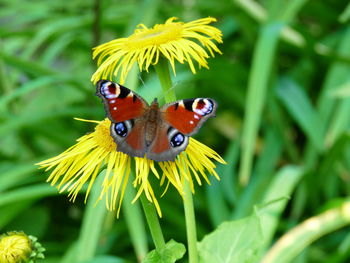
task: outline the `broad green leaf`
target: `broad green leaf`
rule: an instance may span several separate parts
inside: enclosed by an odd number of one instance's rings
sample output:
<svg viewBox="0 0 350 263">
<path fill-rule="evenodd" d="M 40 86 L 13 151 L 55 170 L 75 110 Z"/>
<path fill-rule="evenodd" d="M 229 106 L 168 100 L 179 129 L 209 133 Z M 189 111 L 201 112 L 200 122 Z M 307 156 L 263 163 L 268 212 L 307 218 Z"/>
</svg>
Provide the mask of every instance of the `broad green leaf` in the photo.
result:
<svg viewBox="0 0 350 263">
<path fill-rule="evenodd" d="M 205 263 L 211 262 L 220 263 L 251 263 L 256 262 L 264 244 L 264 240 L 259 217 L 255 213 L 253 215 L 239 220 L 231 221 L 222 223 L 216 230 L 204 237 L 202 241 L 198 243 L 200 262 Z"/>
<path fill-rule="evenodd" d="M 169 240 L 171 241 L 167 242 L 164 248 L 160 250 L 155 249 L 148 253 L 144 260 L 143 259 L 142 263 L 172 263 L 177 261 L 177 260 L 182 258 L 185 253 L 186 249 L 184 245 L 173 240 Z"/>
</svg>

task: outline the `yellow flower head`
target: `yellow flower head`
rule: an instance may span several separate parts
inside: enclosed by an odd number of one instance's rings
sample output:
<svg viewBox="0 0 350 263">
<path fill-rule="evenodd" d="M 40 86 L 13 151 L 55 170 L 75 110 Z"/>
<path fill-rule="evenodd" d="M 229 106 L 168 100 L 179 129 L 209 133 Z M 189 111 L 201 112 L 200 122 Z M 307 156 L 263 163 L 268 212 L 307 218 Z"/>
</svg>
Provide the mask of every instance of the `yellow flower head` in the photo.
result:
<svg viewBox="0 0 350 263">
<path fill-rule="evenodd" d="M 37 164 L 48 170 L 53 169 L 48 179 L 51 185 L 56 185 L 60 191 L 68 190 L 71 198 L 73 202 L 84 184 L 88 182 L 87 199 L 94 181 L 104 165 L 106 170 L 99 200 L 106 196 L 106 205 L 109 210 L 116 210 L 119 217 L 120 207 L 133 165 L 134 165 L 135 177 L 133 180 L 133 185 L 138 191 L 133 201 L 134 203 L 143 192 L 149 201 L 154 203 L 158 213 L 161 217 L 161 211 L 156 197 L 149 181 L 150 171 L 156 178 L 160 179 L 160 185 L 166 184 L 164 194 L 170 185 L 173 185 L 181 195 L 183 195 L 184 180 L 189 180 L 192 191 L 194 193 L 194 179 L 200 186 L 203 178 L 208 184 L 209 182 L 206 173 L 213 174 L 219 181 L 219 177 L 214 169 L 216 167 L 211 158 L 221 163 L 225 163 L 223 159 L 213 150 L 197 141 L 191 138 L 185 151 L 178 155 L 174 162 L 156 162 L 147 158 L 131 157 L 121 152 L 117 152 L 117 146 L 110 134 L 110 128 L 111 122 L 107 119 L 100 121 L 89 121 L 99 124 L 95 127 L 95 131 L 78 139 L 76 144 L 57 156 Z M 156 168 L 155 163 L 157 163 L 162 172 L 161 176 Z"/>
<path fill-rule="evenodd" d="M 35 237 L 26 235 L 22 232 L 8 232 L 8 233 L 0 236 L 0 263 L 14 263 L 29 262 L 33 262 L 39 258 L 44 258 L 43 251 L 45 250 L 40 243 L 36 242 L 37 240 Z"/>
<path fill-rule="evenodd" d="M 152 28 L 147 28 L 144 24 L 140 24 L 131 36 L 110 41 L 95 48 L 93 54 L 93 58 L 99 57 L 97 63 L 99 67 L 92 77 L 92 82 L 95 83 L 101 79 L 112 79 L 112 75 L 120 75 L 120 83 L 123 84 L 128 73 L 135 62 L 138 63 L 140 71 L 144 70 L 148 71 L 149 66 L 157 64 L 160 56 L 165 57 L 170 63 L 175 74 L 175 60 L 181 63 L 188 63 L 192 72 L 196 72 L 195 68 L 193 64 L 193 60 L 197 62 L 200 67 L 208 68 L 206 59 L 210 56 L 214 56 L 214 52 L 221 53 L 214 42 L 222 43 L 222 34 L 220 30 L 207 24 L 217 21 L 211 17 L 195 20 L 189 23 L 175 22 L 176 18 L 172 17 L 167 20 L 164 24 L 157 24 Z"/>
</svg>

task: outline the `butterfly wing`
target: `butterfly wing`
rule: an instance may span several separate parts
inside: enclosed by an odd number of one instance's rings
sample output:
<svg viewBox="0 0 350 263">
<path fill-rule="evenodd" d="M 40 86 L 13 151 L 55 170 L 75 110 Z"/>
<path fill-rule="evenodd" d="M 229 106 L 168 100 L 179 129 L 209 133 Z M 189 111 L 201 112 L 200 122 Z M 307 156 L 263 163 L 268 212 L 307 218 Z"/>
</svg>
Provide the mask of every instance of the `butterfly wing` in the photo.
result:
<svg viewBox="0 0 350 263">
<path fill-rule="evenodd" d="M 149 106 L 144 99 L 129 89 L 116 83 L 106 80 L 100 80 L 97 84 L 97 88 L 96 95 L 100 97 L 103 101 L 106 113 L 108 117 L 112 122 L 110 131 L 112 136 L 117 144 L 117 150 L 133 156 L 143 157 L 146 151 L 145 136 L 145 127 L 143 119 L 145 111 Z"/>
<path fill-rule="evenodd" d="M 176 156 L 181 152 L 187 148 L 188 142 L 188 136 L 183 135 L 176 129 L 172 127 L 166 122 L 163 119 L 158 126 L 155 138 L 151 145 L 149 147 L 147 154 L 147 158 L 157 161 L 174 161 Z"/>
<path fill-rule="evenodd" d="M 217 103 L 213 99 L 205 98 L 197 98 L 195 99 L 187 99 L 178 101 L 168 104 L 164 105 L 161 109 L 165 121 L 170 124 L 170 126 L 176 129 L 181 133 L 188 136 L 195 134 L 206 120 L 211 117 L 215 117 L 216 107 L 217 109 Z"/>
<path fill-rule="evenodd" d="M 111 121 L 116 123 L 128 120 L 137 118 L 143 115 L 148 106 L 147 102 L 143 98 L 124 86 L 118 84 L 107 80 L 100 80 L 97 84 L 97 88 L 96 95 L 102 98 L 105 108 L 108 117 Z"/>
<path fill-rule="evenodd" d="M 110 131 L 112 136 L 117 144 L 117 151 L 119 151 L 128 154 L 129 156 L 144 157 L 147 150 L 147 146 L 145 140 L 145 126 L 143 122 L 137 121 L 139 119 L 129 120 L 122 122 L 116 123 L 112 123 Z"/>
<path fill-rule="evenodd" d="M 161 114 L 161 119 L 157 129 L 156 136 L 147 153 L 148 158 L 158 161 L 173 161 L 177 155 L 186 149 L 189 141 L 188 137 L 196 133 L 203 123 L 209 118 L 215 116 L 215 112 L 218 104 L 213 100 L 208 98 L 197 98 L 195 99 L 189 99 L 177 101 L 163 106 L 160 110 Z"/>
</svg>

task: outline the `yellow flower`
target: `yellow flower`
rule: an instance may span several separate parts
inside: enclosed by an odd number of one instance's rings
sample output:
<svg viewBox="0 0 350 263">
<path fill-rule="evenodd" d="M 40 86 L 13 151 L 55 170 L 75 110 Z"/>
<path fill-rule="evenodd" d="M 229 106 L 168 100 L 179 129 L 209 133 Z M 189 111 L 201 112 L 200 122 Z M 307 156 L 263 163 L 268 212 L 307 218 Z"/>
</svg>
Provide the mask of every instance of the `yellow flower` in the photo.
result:
<svg viewBox="0 0 350 263">
<path fill-rule="evenodd" d="M 78 139 L 78 143 L 69 148 L 58 156 L 49 159 L 36 164 L 47 170 L 53 169 L 48 179 L 52 186 L 56 184 L 61 193 L 67 189 L 72 200 L 74 200 L 84 184 L 88 182 L 88 187 L 85 200 L 88 196 L 92 186 L 100 171 L 104 166 L 106 170 L 99 200 L 106 196 L 106 205 L 108 210 L 117 210 L 117 215 L 119 216 L 120 207 L 133 165 L 135 166 L 135 177 L 133 180 L 133 186 L 138 189 L 137 193 L 133 201 L 134 203 L 143 192 L 148 200 L 154 204 L 160 217 L 161 211 L 158 202 L 148 178 L 151 171 L 154 176 L 160 180 L 160 185 L 166 184 L 163 195 L 171 184 L 173 185 L 181 195 L 183 195 L 184 180 L 188 180 L 193 193 L 194 189 L 193 177 L 200 186 L 203 178 L 208 184 L 209 182 L 206 173 L 213 174 L 219 181 L 219 177 L 214 169 L 216 167 L 211 158 L 221 163 L 225 163 L 223 159 L 213 150 L 197 141 L 191 138 L 185 151 L 178 155 L 174 162 L 156 162 L 147 158 L 131 157 L 121 152 L 116 152 L 117 146 L 110 134 L 110 128 L 111 122 L 107 119 L 100 121 L 88 121 L 99 124 L 95 127 L 95 131 Z M 157 163 L 162 172 L 161 176 L 156 169 L 155 163 Z"/>
<path fill-rule="evenodd" d="M 12 263 L 29 262 L 33 262 L 39 258 L 44 258 L 43 251 L 45 250 L 37 240 L 35 237 L 26 235 L 22 232 L 8 232 L 8 233 L 0 236 L 0 263 Z"/>
<path fill-rule="evenodd" d="M 99 67 L 90 80 L 94 83 L 101 79 L 112 79 L 112 75 L 120 75 L 119 83 L 123 84 L 128 73 L 135 62 L 138 63 L 140 71 L 144 70 L 148 71 L 149 66 L 157 64 L 161 55 L 169 60 L 174 73 L 175 73 L 175 60 L 181 63 L 188 63 L 192 72 L 196 73 L 193 60 L 197 62 L 200 67 L 208 68 L 206 59 L 210 56 L 214 57 L 214 52 L 221 53 L 214 42 L 222 43 L 222 34 L 220 30 L 207 24 L 217 21 L 211 17 L 199 19 L 188 23 L 178 22 L 173 21 L 177 19 L 173 17 L 167 20 L 164 24 L 157 24 L 152 28 L 147 28 L 144 24 L 140 24 L 131 36 L 124 38 L 116 39 L 94 48 L 93 57 L 94 59 L 99 56 L 97 63 Z"/>
</svg>

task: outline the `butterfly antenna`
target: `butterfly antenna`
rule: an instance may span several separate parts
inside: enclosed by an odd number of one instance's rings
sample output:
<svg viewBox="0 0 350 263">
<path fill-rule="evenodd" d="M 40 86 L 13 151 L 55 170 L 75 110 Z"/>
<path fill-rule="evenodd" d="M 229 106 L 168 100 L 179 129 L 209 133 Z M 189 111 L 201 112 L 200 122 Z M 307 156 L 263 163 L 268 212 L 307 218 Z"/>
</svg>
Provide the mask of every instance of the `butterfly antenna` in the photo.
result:
<svg viewBox="0 0 350 263">
<path fill-rule="evenodd" d="M 180 82 L 181 81 L 176 81 L 168 91 L 167 89 L 167 93 L 172 92 L 175 88 Z"/>
<path fill-rule="evenodd" d="M 145 88 L 146 88 L 146 85 L 142 78 L 141 74 L 138 74 L 139 79 L 142 84 L 142 87 Z"/>
</svg>

